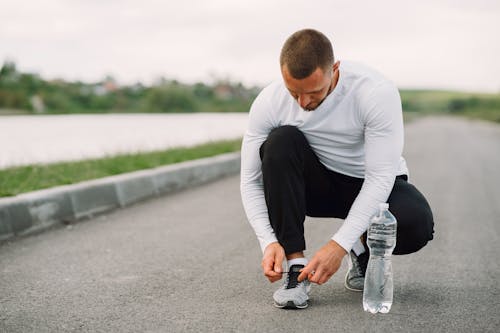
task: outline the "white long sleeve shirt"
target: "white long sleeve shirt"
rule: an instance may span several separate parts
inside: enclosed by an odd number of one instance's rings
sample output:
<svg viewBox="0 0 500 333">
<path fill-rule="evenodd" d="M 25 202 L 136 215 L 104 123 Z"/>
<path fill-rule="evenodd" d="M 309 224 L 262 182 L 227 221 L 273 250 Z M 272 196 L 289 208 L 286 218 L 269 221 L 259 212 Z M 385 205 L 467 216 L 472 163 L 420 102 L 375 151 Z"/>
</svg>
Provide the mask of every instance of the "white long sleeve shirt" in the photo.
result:
<svg viewBox="0 0 500 333">
<path fill-rule="evenodd" d="M 241 167 L 241 196 L 246 215 L 258 238 L 262 252 L 270 243 L 278 241 L 270 224 L 264 194 L 259 149 L 272 129 L 284 125 L 293 125 L 301 130 L 321 162 L 328 169 L 346 175 L 364 179 L 362 187 L 340 229 L 331 238 L 348 252 L 368 227 L 370 218 L 376 213 L 379 203 L 386 202 L 391 191 L 397 175 L 409 174 L 402 153 L 404 137 L 401 102 L 398 90 L 393 83 L 389 81 L 376 71 L 357 63 L 341 61 L 339 69 L 340 73 L 337 85 L 315 111 L 304 111 L 290 94 L 282 81 L 272 83 L 261 91 L 253 103 L 250 110 L 248 128 L 243 139 Z"/>
</svg>

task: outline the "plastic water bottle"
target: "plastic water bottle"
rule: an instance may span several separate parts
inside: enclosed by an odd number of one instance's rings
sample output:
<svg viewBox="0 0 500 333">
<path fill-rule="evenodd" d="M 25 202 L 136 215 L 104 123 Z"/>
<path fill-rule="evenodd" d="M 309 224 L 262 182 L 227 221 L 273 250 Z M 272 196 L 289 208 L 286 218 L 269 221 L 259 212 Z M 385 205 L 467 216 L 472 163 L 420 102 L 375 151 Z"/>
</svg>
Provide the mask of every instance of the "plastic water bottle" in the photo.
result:
<svg viewBox="0 0 500 333">
<path fill-rule="evenodd" d="M 367 244 L 370 250 L 370 255 L 365 278 L 363 296 L 363 310 L 373 313 L 388 313 L 392 305 L 393 299 L 393 280 L 391 256 L 396 244 L 396 240 L 397 222 L 394 216 L 388 210 L 389 206 L 386 202 L 379 205 L 379 211 L 372 219 L 368 229 Z"/>
</svg>

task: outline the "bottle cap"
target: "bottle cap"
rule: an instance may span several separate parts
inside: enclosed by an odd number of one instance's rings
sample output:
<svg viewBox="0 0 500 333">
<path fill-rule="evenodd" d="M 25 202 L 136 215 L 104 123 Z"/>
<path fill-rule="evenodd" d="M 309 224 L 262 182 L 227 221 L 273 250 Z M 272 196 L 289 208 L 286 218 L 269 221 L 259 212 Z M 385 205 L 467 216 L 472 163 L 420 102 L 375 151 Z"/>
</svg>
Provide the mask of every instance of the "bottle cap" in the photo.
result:
<svg viewBox="0 0 500 333">
<path fill-rule="evenodd" d="M 380 203 L 379 206 L 380 210 L 387 210 L 389 208 L 389 204 L 387 203 Z"/>
</svg>

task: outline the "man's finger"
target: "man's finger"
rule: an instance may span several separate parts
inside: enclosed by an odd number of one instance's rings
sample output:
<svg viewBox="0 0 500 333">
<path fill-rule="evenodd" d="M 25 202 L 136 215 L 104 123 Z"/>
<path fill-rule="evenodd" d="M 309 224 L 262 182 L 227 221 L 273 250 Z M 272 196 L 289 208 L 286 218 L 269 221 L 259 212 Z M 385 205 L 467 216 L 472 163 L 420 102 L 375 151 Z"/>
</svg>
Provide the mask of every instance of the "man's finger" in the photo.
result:
<svg viewBox="0 0 500 333">
<path fill-rule="evenodd" d="M 320 284 L 320 282 L 322 279 L 324 275 L 324 274 L 323 270 L 319 269 L 309 276 L 309 280 L 310 282 Z"/>
<path fill-rule="evenodd" d="M 309 275 L 313 272 L 315 268 L 315 265 L 312 261 L 302 269 L 301 272 L 298 277 L 298 281 L 300 282 L 304 280 L 309 277 Z"/>
<path fill-rule="evenodd" d="M 283 271 L 282 268 L 282 263 L 284 259 L 284 256 L 280 251 L 276 256 L 274 264 L 274 271 L 278 273 L 279 274 Z"/>
<path fill-rule="evenodd" d="M 269 277 L 276 278 L 280 279 L 282 275 L 282 273 L 278 273 L 272 270 L 265 272 L 265 276 Z"/>
<path fill-rule="evenodd" d="M 307 278 L 309 276 L 310 272 L 308 270 L 307 272 L 305 268 L 304 267 L 298 277 L 298 281 L 301 282 Z"/>
<path fill-rule="evenodd" d="M 282 273 L 280 272 L 276 272 L 274 266 L 274 262 L 275 261 L 270 258 L 262 261 L 262 265 L 264 273 L 265 276 L 269 278 L 275 279 L 275 281 L 280 279 L 281 279 L 282 275 Z M 275 282 L 274 281 L 270 281 L 273 282 Z"/>
<path fill-rule="evenodd" d="M 282 273 L 278 273 L 273 271 L 274 270 L 270 270 L 265 272 L 264 273 L 268 280 L 272 283 L 277 281 L 281 279 L 282 277 Z"/>
<path fill-rule="evenodd" d="M 268 280 L 272 283 L 273 283 L 281 279 L 281 275 L 274 277 L 268 277 Z"/>
<path fill-rule="evenodd" d="M 318 284 L 320 284 L 320 285 L 325 283 L 330 279 L 333 274 L 324 274 L 319 281 Z"/>
<path fill-rule="evenodd" d="M 267 257 L 262 260 L 262 266 L 264 270 L 272 270 L 273 268 L 274 261 L 273 258 Z"/>
<path fill-rule="evenodd" d="M 262 262 L 262 266 L 264 273 L 266 276 L 270 273 L 273 272 L 273 263 L 272 259 L 264 259 Z"/>
</svg>

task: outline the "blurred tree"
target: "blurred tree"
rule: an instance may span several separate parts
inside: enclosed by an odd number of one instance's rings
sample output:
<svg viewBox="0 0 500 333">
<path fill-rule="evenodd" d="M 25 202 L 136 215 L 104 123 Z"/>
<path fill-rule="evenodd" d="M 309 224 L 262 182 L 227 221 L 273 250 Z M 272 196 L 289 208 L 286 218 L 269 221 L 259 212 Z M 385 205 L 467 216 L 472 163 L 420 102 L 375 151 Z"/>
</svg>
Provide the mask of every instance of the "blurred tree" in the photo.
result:
<svg viewBox="0 0 500 333">
<path fill-rule="evenodd" d="M 5 80 L 6 78 L 10 78 L 16 75 L 17 73 L 17 71 L 16 66 L 14 62 L 9 60 L 6 60 L 2 66 L 0 70 L 0 80 Z"/>
<path fill-rule="evenodd" d="M 228 79 L 215 81 L 213 85 L 209 85 L 199 82 L 193 85 L 187 85 L 175 80 L 169 80 L 163 77 L 157 79 L 152 86 L 145 86 L 139 83 L 128 86 L 119 86 L 115 79 L 109 75 L 99 82 L 93 83 L 77 82 L 70 82 L 60 79 L 45 80 L 36 74 L 19 72 L 14 61 L 5 61 L 0 70 L 0 108 L 11 108 L 34 112 L 64 113 L 103 112 L 238 112 L 247 112 L 251 102 L 258 92 L 255 88 L 247 89 L 240 83 L 232 83 Z"/>
<path fill-rule="evenodd" d="M 204 101 L 208 100 L 213 99 L 214 95 L 214 89 L 211 87 L 200 82 L 199 82 L 194 85 L 193 90 L 194 96 L 200 100 L 204 100 Z"/>
<path fill-rule="evenodd" d="M 149 109 L 154 112 L 194 112 L 198 111 L 198 105 L 195 96 L 191 90 L 181 86 L 177 83 L 174 83 L 152 88 L 147 95 L 147 105 Z"/>
</svg>

